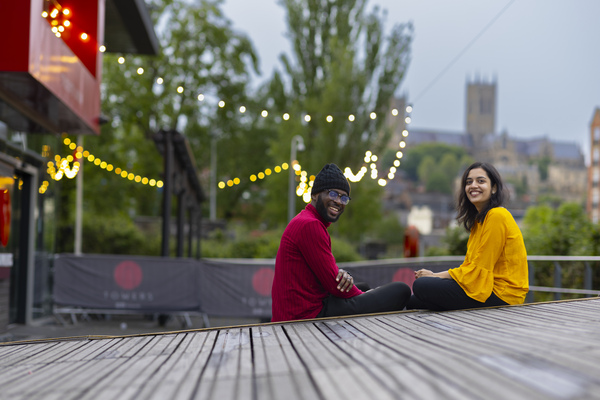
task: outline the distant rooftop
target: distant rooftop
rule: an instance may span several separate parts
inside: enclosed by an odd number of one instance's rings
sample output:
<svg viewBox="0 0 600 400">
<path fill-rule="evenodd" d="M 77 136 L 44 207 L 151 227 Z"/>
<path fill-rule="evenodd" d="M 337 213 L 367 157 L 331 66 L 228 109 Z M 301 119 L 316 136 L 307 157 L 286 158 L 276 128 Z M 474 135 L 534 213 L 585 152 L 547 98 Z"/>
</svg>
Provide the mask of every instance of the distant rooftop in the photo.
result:
<svg viewBox="0 0 600 400">
<path fill-rule="evenodd" d="M 544 137 L 540 138 L 526 139 L 511 137 L 507 136 L 508 140 L 514 143 L 517 153 L 532 157 L 540 155 L 543 151 L 544 147 L 550 144 L 555 158 L 563 160 L 576 160 L 583 159 L 583 155 L 580 147 L 576 142 L 560 141 L 553 141 Z M 409 130 L 410 133 L 406 140 L 408 146 L 430 142 L 439 143 L 467 148 L 471 148 L 473 145 L 471 138 L 464 132 L 446 131 L 431 129 L 414 128 Z M 486 142 L 490 145 L 494 142 L 501 139 L 501 135 L 495 134 L 487 138 Z"/>
</svg>

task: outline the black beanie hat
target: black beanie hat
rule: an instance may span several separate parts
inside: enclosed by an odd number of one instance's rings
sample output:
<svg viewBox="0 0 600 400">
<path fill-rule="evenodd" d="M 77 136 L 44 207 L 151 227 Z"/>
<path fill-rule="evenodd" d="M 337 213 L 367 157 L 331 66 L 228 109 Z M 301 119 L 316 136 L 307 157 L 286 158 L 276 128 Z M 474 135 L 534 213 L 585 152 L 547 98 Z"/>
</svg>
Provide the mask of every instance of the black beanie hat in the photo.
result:
<svg viewBox="0 0 600 400">
<path fill-rule="evenodd" d="M 348 181 L 338 166 L 332 163 L 324 166 L 320 172 L 317 175 L 314 181 L 311 194 L 316 194 L 328 189 L 336 189 L 345 191 L 350 196 L 350 186 Z"/>
</svg>

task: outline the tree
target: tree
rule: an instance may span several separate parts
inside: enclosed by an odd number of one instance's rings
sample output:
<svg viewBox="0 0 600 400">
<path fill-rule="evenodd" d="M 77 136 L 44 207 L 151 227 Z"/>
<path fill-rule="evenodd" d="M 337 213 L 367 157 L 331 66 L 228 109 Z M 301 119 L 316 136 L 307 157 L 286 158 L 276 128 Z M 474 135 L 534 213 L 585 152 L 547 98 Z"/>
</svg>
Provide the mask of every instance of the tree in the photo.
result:
<svg viewBox="0 0 600 400">
<path fill-rule="evenodd" d="M 264 168 L 271 163 L 264 156 L 267 150 L 270 133 L 259 124 L 261 119 L 242 115 L 237 109 L 244 104 L 250 113 L 258 109 L 249 96 L 250 69 L 258 70 L 258 59 L 250 41 L 245 35 L 235 32 L 219 7 L 222 1 L 204 0 L 192 3 L 184 0 L 152 0 L 150 7 L 161 49 L 157 57 L 125 56 L 125 62 L 119 63 L 119 54 L 105 56 L 102 91 L 103 97 L 102 111 L 111 122 L 103 127 L 101 136 L 87 141 L 85 147 L 93 147 L 100 157 L 113 159 L 130 170 L 138 171 L 150 177 L 160 178 L 164 163 L 151 137 L 160 129 L 176 129 L 184 134 L 189 140 L 204 187 L 208 190 L 208 180 L 211 157 L 211 140 L 217 140 L 217 170 L 219 179 L 247 178 L 235 187 L 219 192 L 219 208 L 223 215 L 234 215 L 249 185 L 247 177 L 258 168 Z M 102 194 L 89 197 L 95 212 L 112 212 L 124 203 L 132 214 L 155 215 L 159 209 L 162 192 L 121 182 L 113 176 L 94 177 L 95 169 L 90 167 L 86 179 L 101 181 L 111 179 Z M 217 100 L 225 100 L 225 106 L 218 107 Z M 116 186 L 129 188 L 116 191 L 110 192 Z"/>
<path fill-rule="evenodd" d="M 592 246 L 589 239 L 594 237 L 592 226 L 583 208 L 578 203 L 563 203 L 555 209 L 547 205 L 536 206 L 528 208 L 524 218 L 524 227 L 523 234 L 528 254 L 543 255 L 590 255 L 591 249 L 597 248 L 596 244 Z"/>
<path fill-rule="evenodd" d="M 453 181 L 464 169 L 473 162 L 472 158 L 469 156 L 464 148 L 440 143 L 423 143 L 406 149 L 400 168 L 406 172 L 408 178 L 416 182 L 420 181 L 426 184 L 427 178 L 434 169 L 443 171 L 447 177 Z M 430 158 L 434 161 L 435 167 L 427 166 L 427 174 L 422 173 L 421 166 L 424 163 L 431 164 L 431 161 L 424 161 Z"/>
<path fill-rule="evenodd" d="M 268 101 L 279 114 L 290 113 L 291 119 L 277 123 L 277 139 L 272 142 L 270 154 L 274 160 L 288 160 L 292 136 L 299 135 L 303 137 L 306 150 L 297 155 L 301 165 L 311 175 L 316 175 L 324 164 L 334 162 L 343 169 L 348 166 L 356 173 L 363 163 L 365 151 L 379 152 L 388 140 L 390 132 L 386 132 L 384 117 L 392 97 L 402 81 L 408 65 L 410 44 L 412 39 L 412 24 L 395 25 L 387 37 L 384 33 L 385 13 L 376 8 L 370 13 L 365 12 L 366 0 L 281 0 L 287 15 L 288 35 L 292 43 L 293 56 L 281 55 L 282 71 L 276 71 L 264 91 Z M 268 208 L 277 221 L 285 221 L 285 202 L 281 201 L 280 193 L 284 192 L 285 179 L 278 179 L 269 184 Z M 365 186 L 361 183 L 352 185 L 353 194 L 361 192 Z M 377 113 L 377 119 L 369 118 L 371 112 Z M 348 118 L 351 113 L 356 119 L 352 122 Z M 371 198 L 370 202 L 377 202 L 379 198 Z"/>
<path fill-rule="evenodd" d="M 258 109 L 249 95 L 250 70 L 258 71 L 258 59 L 250 41 L 246 36 L 235 31 L 220 9 L 221 0 L 201 0 L 193 3 L 185 0 L 151 0 L 150 8 L 160 45 L 159 56 L 134 56 L 107 53 L 104 58 L 102 87 L 102 112 L 109 120 L 98 137 L 86 137 L 84 146 L 97 157 L 117 168 L 149 178 L 162 179 L 163 161 L 151 137 L 160 129 L 177 129 L 189 139 L 204 189 L 208 188 L 208 170 L 211 158 L 211 139 L 217 137 L 219 178 L 238 177 L 247 178 L 250 174 L 271 164 L 266 155 L 271 132 L 261 125 L 260 118 L 245 117 L 239 113 L 238 107 L 243 104 L 250 110 Z M 84 221 L 96 221 L 104 216 L 131 218 L 141 215 L 159 216 L 161 212 L 162 192 L 159 188 L 135 183 L 113 173 L 85 161 Z M 64 182 L 58 212 L 66 223 L 59 230 L 60 243 L 67 243 L 59 251 L 70 251 L 72 233 L 71 202 L 66 199 L 74 197 L 74 184 Z M 246 178 L 238 185 L 218 193 L 221 215 L 235 215 L 238 210 L 246 212 L 248 208 L 238 206 L 249 186 Z M 216 102 L 223 98 L 227 104 L 220 108 Z M 93 238 L 93 230 L 88 230 L 86 235 Z"/>
</svg>

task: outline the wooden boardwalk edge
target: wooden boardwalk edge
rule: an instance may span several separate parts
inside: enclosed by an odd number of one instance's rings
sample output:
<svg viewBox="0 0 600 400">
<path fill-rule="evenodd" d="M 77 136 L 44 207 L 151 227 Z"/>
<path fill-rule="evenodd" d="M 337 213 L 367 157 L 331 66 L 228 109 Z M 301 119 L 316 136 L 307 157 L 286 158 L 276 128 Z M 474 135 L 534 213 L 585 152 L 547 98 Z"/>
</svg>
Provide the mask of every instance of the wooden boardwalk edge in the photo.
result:
<svg viewBox="0 0 600 400">
<path fill-rule="evenodd" d="M 565 303 L 594 300 L 600 298 L 600 296 L 592 297 L 541 302 L 529 303 L 514 305 L 488 307 L 465 310 L 443 311 L 411 310 L 366 314 L 362 314 L 310 319 L 297 320 L 281 322 L 271 322 L 212 327 L 181 330 L 142 333 L 127 335 L 90 335 L 48 338 L 22 340 L 5 342 L 0 342 L 0 347 L 6 346 L 41 343 L 72 341 L 88 341 L 110 339 L 172 335 L 187 333 L 215 331 L 279 325 L 286 325 L 298 323 L 315 322 L 322 322 L 340 320 L 348 320 L 357 318 L 372 317 L 401 314 L 416 313 L 438 314 L 442 313 L 463 312 L 491 309 L 501 309 L 519 307 L 527 307 L 548 304 Z"/>
</svg>

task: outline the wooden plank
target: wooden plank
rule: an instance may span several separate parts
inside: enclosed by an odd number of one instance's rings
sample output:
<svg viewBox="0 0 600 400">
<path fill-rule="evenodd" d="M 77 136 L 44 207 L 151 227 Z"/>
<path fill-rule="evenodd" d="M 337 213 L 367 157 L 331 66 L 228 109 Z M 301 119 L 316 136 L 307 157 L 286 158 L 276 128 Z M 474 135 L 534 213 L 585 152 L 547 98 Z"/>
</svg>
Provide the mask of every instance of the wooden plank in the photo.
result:
<svg viewBox="0 0 600 400">
<path fill-rule="evenodd" d="M 216 333 L 211 334 L 207 332 L 200 332 L 196 333 L 186 333 L 181 343 L 176 352 L 163 363 L 150 380 L 134 394 L 132 398 L 145 399 L 159 399 L 192 398 L 194 385 L 199 378 L 199 374 L 203 369 L 210 353 Z"/>
<path fill-rule="evenodd" d="M 304 366 L 301 360 L 288 339 L 282 326 L 272 326 L 267 325 L 255 328 L 252 335 L 253 340 L 256 390 L 259 399 L 284 399 L 289 400 L 304 399 L 308 400 L 319 399 L 320 395 L 311 380 L 310 373 Z"/>
<path fill-rule="evenodd" d="M 85 345 L 85 342 L 56 342 L 56 343 L 34 344 L 30 349 L 31 351 L 20 352 L 21 357 L 12 360 L 3 365 L 8 369 L 0 373 L 0 390 L 5 393 L 9 392 L 16 393 L 35 390 L 35 387 L 45 387 L 56 379 L 55 365 L 61 365 L 67 354 L 80 348 Z"/>
<path fill-rule="evenodd" d="M 89 391 L 93 391 L 93 387 L 102 388 L 102 379 L 111 376 L 131 359 L 126 354 L 145 356 L 151 351 L 146 344 L 152 342 L 153 337 L 146 337 L 142 338 L 133 338 L 128 340 L 118 339 L 107 339 L 103 341 L 83 341 L 84 346 L 89 346 L 89 352 L 74 352 L 71 360 L 67 357 L 60 361 L 44 365 L 43 375 L 36 374 L 36 378 L 34 382 L 23 381 L 21 385 L 9 388 L 14 395 L 22 398 L 53 397 L 71 396 L 77 393 L 77 398 L 81 398 Z M 134 344 L 138 345 L 134 353 L 130 353 Z M 106 386 L 111 388 L 113 383 L 109 380 Z M 123 347 L 120 351 L 119 345 Z"/>
<path fill-rule="evenodd" d="M 143 347 L 135 352 L 131 348 L 124 356 L 113 359 L 96 359 L 92 362 L 97 363 L 99 369 L 108 371 L 99 377 L 91 375 L 95 368 L 90 368 L 90 370 L 78 379 L 89 380 L 93 384 L 89 387 L 79 391 L 76 397 L 95 399 L 102 398 L 111 399 L 120 398 L 124 399 L 131 398 L 146 384 L 150 381 L 156 371 L 177 349 L 185 335 L 167 334 L 169 335 L 152 336 L 150 341 L 144 343 Z M 121 361 L 116 368 L 114 368 L 115 361 Z M 113 367 L 106 367 L 112 363 Z"/>
<path fill-rule="evenodd" d="M 332 342 L 311 323 L 300 323 L 292 325 L 287 325 L 283 327 L 295 350 L 310 374 L 311 380 L 316 387 L 321 398 L 334 398 L 338 396 L 340 388 L 358 398 L 387 399 L 397 398 L 397 394 L 379 377 L 373 374 L 363 365 L 355 363 L 349 354 L 330 344 Z"/>
<path fill-rule="evenodd" d="M 382 346 L 373 338 L 369 336 L 370 332 L 361 325 L 361 321 L 368 325 L 368 320 L 362 319 L 331 322 L 325 322 L 320 325 L 322 330 L 330 329 L 330 333 L 324 332 L 340 349 L 348 353 L 357 363 L 361 363 L 370 373 L 379 377 L 392 392 L 396 393 L 397 398 L 424 399 L 441 398 L 443 394 L 434 387 L 423 383 L 423 377 L 429 376 L 429 372 L 413 361 L 409 353 L 403 351 L 402 347 L 396 348 L 389 346 Z M 464 399 L 465 395 L 451 388 L 444 393 L 444 399 Z M 355 336 L 358 340 L 353 340 Z"/>
<path fill-rule="evenodd" d="M 502 398 L 522 398 L 543 399 L 544 397 L 531 388 L 517 384 L 507 377 L 496 377 L 496 373 L 491 373 L 494 379 L 489 379 L 489 370 L 482 369 L 481 363 L 474 357 L 460 348 L 460 344 L 471 345 L 467 337 L 458 338 L 450 337 L 453 333 L 451 325 L 443 325 L 442 335 L 439 328 L 426 324 L 416 324 L 403 317 L 395 316 L 387 316 L 370 320 L 369 326 L 362 325 L 383 346 L 392 346 L 399 348 L 410 349 L 413 361 L 430 371 L 431 376 L 427 383 L 440 385 L 434 389 L 446 391 L 448 387 L 456 387 L 464 398 L 481 398 L 485 393 L 487 398 L 494 398 L 492 393 L 502 393 Z M 455 371 L 460 371 L 460 379 L 456 379 Z"/>
<path fill-rule="evenodd" d="M 234 328 L 220 331 L 207 364 L 207 368 L 196 395 L 200 399 L 215 399 L 219 398 L 236 399 L 252 397 L 252 369 L 253 369 L 251 356 L 249 328 Z"/>
<path fill-rule="evenodd" d="M 514 336 L 514 329 L 510 330 L 510 335 L 485 325 L 485 321 L 479 321 L 481 332 L 475 334 L 466 330 L 454 329 L 448 329 L 454 322 L 448 322 L 450 316 L 456 316 L 455 320 L 465 318 L 466 311 L 459 316 L 455 313 L 430 313 L 430 319 L 444 320 L 446 335 L 432 335 L 432 340 L 437 338 L 438 344 L 449 348 L 453 347 L 465 357 L 475 358 L 475 362 L 480 362 L 483 367 L 496 369 L 512 379 L 515 377 L 507 373 L 510 369 L 506 365 L 511 365 L 515 368 L 521 370 L 524 378 L 517 381 L 538 391 L 542 391 L 548 395 L 552 392 L 570 391 L 597 384 L 593 383 L 593 376 L 597 376 L 598 367 L 590 365 L 591 358 L 586 358 L 584 353 L 573 354 L 573 349 L 565 348 L 556 342 L 561 336 L 555 335 L 552 341 L 543 342 L 538 339 L 543 333 L 544 326 L 537 330 L 529 330 L 526 335 L 509 343 Z M 554 385 L 548 385 L 549 390 L 541 387 L 535 378 L 540 376 L 547 377 L 556 376 L 553 380 Z M 479 313 L 486 314 L 484 310 L 472 311 L 468 313 L 472 319 Z M 492 375 L 490 371 L 486 371 L 485 376 Z M 403 329 L 411 329 L 407 325 Z M 521 321 L 525 324 L 526 320 Z"/>
<path fill-rule="evenodd" d="M 561 320 L 560 313 L 553 323 L 530 324 L 530 319 L 520 312 L 516 314 L 507 312 L 490 314 L 482 311 L 458 314 L 447 312 L 446 317 L 458 325 L 469 323 L 472 329 L 480 331 L 480 335 L 475 336 L 475 340 L 506 349 L 528 357 L 546 359 L 551 363 L 557 363 L 569 365 L 583 374 L 591 375 L 595 374 L 600 375 L 600 366 L 594 360 L 581 356 L 582 352 L 588 351 L 590 344 L 600 345 L 599 325 L 587 322 L 583 325 L 581 321 L 590 321 L 590 319 L 579 319 L 576 324 L 571 320 L 567 325 Z M 514 323 L 513 324 L 509 331 L 501 327 L 503 321 Z M 556 345 L 557 338 L 560 338 L 560 346 Z M 431 318 L 437 317 L 433 313 Z M 503 320 L 497 318 L 503 316 Z M 515 323 L 520 323 L 515 327 Z"/>
</svg>

